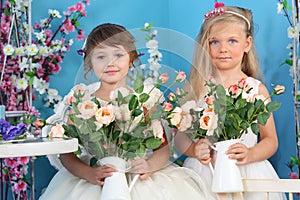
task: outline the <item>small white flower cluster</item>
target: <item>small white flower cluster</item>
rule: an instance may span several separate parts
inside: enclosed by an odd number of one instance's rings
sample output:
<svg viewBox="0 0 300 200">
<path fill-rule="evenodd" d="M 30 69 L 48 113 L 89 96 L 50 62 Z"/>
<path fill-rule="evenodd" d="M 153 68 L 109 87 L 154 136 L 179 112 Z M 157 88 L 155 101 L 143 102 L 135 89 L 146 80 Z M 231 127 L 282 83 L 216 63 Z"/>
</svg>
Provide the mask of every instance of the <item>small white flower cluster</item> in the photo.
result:
<svg viewBox="0 0 300 200">
<path fill-rule="evenodd" d="M 159 63 L 162 59 L 163 56 L 159 50 L 158 45 L 158 41 L 154 39 L 156 37 L 158 33 L 157 30 L 153 30 L 152 32 L 151 30 L 152 24 L 146 23 L 145 23 L 144 27 L 145 29 L 149 29 L 151 31 L 149 36 L 147 41 L 146 46 L 148 49 L 149 56 L 148 60 L 147 60 L 149 64 L 149 68 L 152 72 L 152 77 L 150 77 L 144 82 L 151 84 L 153 84 L 157 79 L 159 75 L 159 72 L 158 72 L 161 67 L 161 64 Z"/>
</svg>

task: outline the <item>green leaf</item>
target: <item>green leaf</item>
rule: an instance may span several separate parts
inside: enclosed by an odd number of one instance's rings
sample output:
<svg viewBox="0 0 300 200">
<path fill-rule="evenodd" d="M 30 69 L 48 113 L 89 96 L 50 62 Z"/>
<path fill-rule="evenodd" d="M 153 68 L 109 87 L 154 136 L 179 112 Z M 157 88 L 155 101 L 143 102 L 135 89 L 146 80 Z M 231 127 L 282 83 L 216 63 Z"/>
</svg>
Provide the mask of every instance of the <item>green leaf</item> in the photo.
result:
<svg viewBox="0 0 300 200">
<path fill-rule="evenodd" d="M 259 123 L 264 126 L 265 125 L 267 121 L 270 116 L 270 113 L 266 112 L 267 113 L 262 113 L 257 116 L 258 123 Z"/>
<path fill-rule="evenodd" d="M 251 129 L 253 133 L 257 135 L 259 132 L 259 127 L 257 123 L 252 123 L 251 125 Z"/>
<path fill-rule="evenodd" d="M 101 133 L 97 131 L 98 132 L 91 132 L 89 135 L 89 141 L 100 141 L 101 137 Z"/>
<path fill-rule="evenodd" d="M 120 136 L 121 132 L 120 130 L 116 130 L 115 132 L 114 130 L 112 137 L 114 138 L 112 138 L 114 142 L 119 136 Z"/>
<path fill-rule="evenodd" d="M 141 76 L 139 76 L 139 73 L 137 73 L 136 78 L 133 84 L 133 88 L 135 92 L 139 94 L 143 92 L 144 88 L 144 86 L 143 81 Z"/>
<path fill-rule="evenodd" d="M 252 106 L 248 109 L 247 114 L 247 118 L 250 119 L 252 118 L 252 114 L 253 115 L 255 110 L 253 106 Z"/>
<path fill-rule="evenodd" d="M 142 114 L 144 112 L 142 110 L 138 109 L 134 109 L 132 113 L 132 116 L 136 117 Z"/>
<path fill-rule="evenodd" d="M 162 143 L 161 140 L 155 139 L 156 138 L 151 138 L 147 140 L 146 143 L 146 147 L 150 149 L 155 149 L 159 147 Z"/>
<path fill-rule="evenodd" d="M 145 153 L 146 149 L 144 145 L 140 145 L 138 149 L 137 148 L 136 153 L 139 157 L 143 157 L 143 156 Z"/>
<path fill-rule="evenodd" d="M 97 166 L 97 162 L 98 160 L 94 157 L 93 156 L 90 160 L 90 166 L 92 167 L 96 167 Z"/>
<path fill-rule="evenodd" d="M 140 103 L 144 103 L 145 102 L 150 98 L 149 94 L 143 93 L 139 96 Z"/>
<path fill-rule="evenodd" d="M 281 104 L 281 102 L 271 101 L 273 102 L 269 102 L 266 106 L 267 111 L 270 112 L 274 112 L 280 108 Z"/>
<path fill-rule="evenodd" d="M 137 108 L 139 104 L 138 99 L 136 95 L 133 95 L 130 100 L 129 103 L 129 110 L 132 111 Z"/>
<path fill-rule="evenodd" d="M 152 113 L 150 118 L 151 120 L 160 119 L 162 115 L 162 111 L 163 113 L 162 109 L 158 109 L 160 110 L 154 110 Z"/>
</svg>

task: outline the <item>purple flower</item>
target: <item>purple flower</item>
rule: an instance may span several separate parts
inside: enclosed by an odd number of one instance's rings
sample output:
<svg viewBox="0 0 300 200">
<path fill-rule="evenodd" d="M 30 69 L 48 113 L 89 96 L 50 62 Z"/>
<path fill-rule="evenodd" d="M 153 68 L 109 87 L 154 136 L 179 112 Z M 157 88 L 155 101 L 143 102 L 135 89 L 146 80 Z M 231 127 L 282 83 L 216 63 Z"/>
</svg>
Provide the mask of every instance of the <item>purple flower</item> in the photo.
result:
<svg viewBox="0 0 300 200">
<path fill-rule="evenodd" d="M 0 134 L 5 134 L 7 130 L 10 126 L 10 123 L 3 119 L 0 119 Z"/>
<path fill-rule="evenodd" d="M 15 139 L 18 135 L 22 134 L 26 129 L 26 125 L 24 123 L 20 123 L 16 126 L 11 126 L 7 129 L 6 133 L 2 133 L 2 138 L 5 140 L 11 140 Z"/>
</svg>

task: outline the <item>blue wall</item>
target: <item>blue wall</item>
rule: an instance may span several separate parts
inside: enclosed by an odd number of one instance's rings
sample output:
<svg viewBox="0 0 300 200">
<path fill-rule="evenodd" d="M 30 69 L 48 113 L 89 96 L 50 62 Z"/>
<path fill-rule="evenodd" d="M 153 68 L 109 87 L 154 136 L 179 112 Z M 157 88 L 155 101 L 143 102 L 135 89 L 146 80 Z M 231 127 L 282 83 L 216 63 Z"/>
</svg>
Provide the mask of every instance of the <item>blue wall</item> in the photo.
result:
<svg viewBox="0 0 300 200">
<path fill-rule="evenodd" d="M 156 27 L 159 27 L 159 33 L 172 33 L 176 38 L 169 38 L 165 41 L 158 41 L 162 44 L 166 43 L 172 46 L 170 48 L 166 47 L 163 64 L 169 66 L 188 72 L 190 67 L 190 59 L 193 51 L 192 46 L 193 40 L 196 36 L 200 28 L 203 18 L 204 13 L 213 8 L 213 0 L 209 1 L 205 0 L 153 0 L 149 1 L 127 0 L 91 0 L 91 5 L 87 7 L 87 17 L 80 21 L 82 28 L 88 33 L 95 26 L 101 23 L 109 22 L 122 24 L 130 30 L 134 30 L 143 26 L 145 22 L 153 22 Z M 223 3 L 227 5 L 235 5 L 248 8 L 253 11 L 256 27 L 255 36 L 255 42 L 262 70 L 265 75 L 265 84 L 270 89 L 272 84 L 281 84 L 286 86 L 286 92 L 275 99 L 282 102 L 282 107 L 274 114 L 279 140 L 279 148 L 277 153 L 270 159 L 281 178 L 288 178 L 289 169 L 285 166 L 291 154 L 295 154 L 296 149 L 292 89 L 292 80 L 290 75 L 288 66 L 278 66 L 288 57 L 288 51 L 286 47 L 289 42 L 286 30 L 288 26 L 287 20 L 281 15 L 277 15 L 277 1 L 262 1 L 254 0 L 250 1 L 242 0 L 227 0 Z M 57 88 L 62 96 L 66 94 L 73 85 L 78 81 L 77 74 L 82 63 L 82 58 L 76 54 L 76 50 L 80 49 L 83 43 L 82 41 L 75 41 L 75 43 L 67 54 L 63 62 L 61 72 L 57 75 L 53 76 L 51 80 L 51 87 Z M 33 21 L 38 20 L 46 17 L 48 9 L 55 9 L 62 11 L 77 1 L 73 0 L 65 1 L 53 0 L 36 0 L 32 2 L 33 12 Z M 56 171 L 49 163 L 45 157 L 39 157 L 35 163 L 36 189 L 36 196 L 38 197 L 42 189 L 47 186 L 51 178 Z M 36 105 L 44 117 L 49 116 L 53 110 L 45 109 L 38 101 Z M 175 52 L 170 52 L 173 48 L 173 44 L 175 48 Z"/>
</svg>

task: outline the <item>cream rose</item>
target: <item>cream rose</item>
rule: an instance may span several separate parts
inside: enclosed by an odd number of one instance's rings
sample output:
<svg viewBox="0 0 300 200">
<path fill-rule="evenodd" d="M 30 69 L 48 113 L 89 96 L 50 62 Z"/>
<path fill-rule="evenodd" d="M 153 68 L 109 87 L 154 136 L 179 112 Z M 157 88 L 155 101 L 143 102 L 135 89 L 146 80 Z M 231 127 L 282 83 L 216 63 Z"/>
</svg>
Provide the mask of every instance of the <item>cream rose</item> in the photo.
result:
<svg viewBox="0 0 300 200">
<path fill-rule="evenodd" d="M 164 131 L 160 120 L 152 120 L 151 122 L 153 130 L 153 134 L 157 137 L 159 138 L 163 138 Z"/>
<path fill-rule="evenodd" d="M 79 103 L 77 107 L 80 113 L 81 114 L 76 116 L 79 118 L 88 119 L 94 116 L 95 116 L 95 114 L 98 109 L 98 108 L 97 104 L 90 100 L 86 101 L 84 101 Z"/>
<path fill-rule="evenodd" d="M 180 107 L 176 107 L 173 111 L 171 115 L 170 114 L 171 118 L 170 121 L 172 125 L 176 126 L 177 127 L 178 127 L 182 118 L 181 111 L 182 113 L 182 109 Z"/>
</svg>

